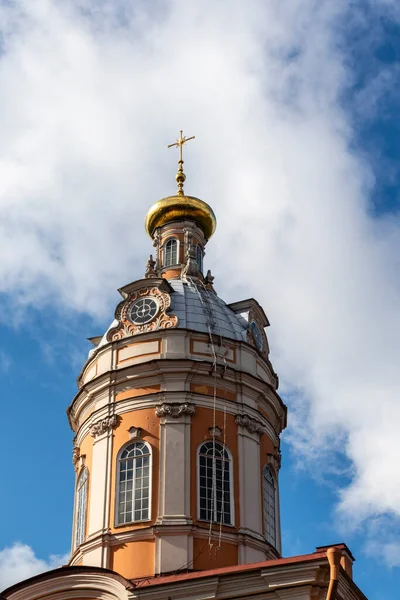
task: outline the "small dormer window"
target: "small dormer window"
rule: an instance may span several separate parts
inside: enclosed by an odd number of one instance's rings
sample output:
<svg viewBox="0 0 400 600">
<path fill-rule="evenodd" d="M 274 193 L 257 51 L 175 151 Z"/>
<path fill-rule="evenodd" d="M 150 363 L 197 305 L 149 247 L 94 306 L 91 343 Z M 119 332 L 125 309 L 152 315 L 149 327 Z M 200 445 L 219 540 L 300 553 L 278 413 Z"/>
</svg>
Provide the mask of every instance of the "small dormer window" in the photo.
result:
<svg viewBox="0 0 400 600">
<path fill-rule="evenodd" d="M 196 247 L 196 260 L 199 271 L 203 272 L 203 254 L 202 249 L 198 244 Z"/>
<path fill-rule="evenodd" d="M 164 249 L 164 266 L 169 266 L 178 264 L 178 240 L 174 238 L 170 238 L 165 244 Z"/>
</svg>

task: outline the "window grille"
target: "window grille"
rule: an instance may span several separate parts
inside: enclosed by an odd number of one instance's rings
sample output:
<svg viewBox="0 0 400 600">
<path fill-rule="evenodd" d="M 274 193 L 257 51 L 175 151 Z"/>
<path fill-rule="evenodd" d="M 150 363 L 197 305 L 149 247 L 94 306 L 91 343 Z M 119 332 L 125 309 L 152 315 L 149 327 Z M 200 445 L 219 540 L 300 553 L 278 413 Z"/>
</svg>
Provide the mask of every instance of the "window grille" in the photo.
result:
<svg viewBox="0 0 400 600">
<path fill-rule="evenodd" d="M 176 265 L 178 262 L 178 240 L 174 239 L 169 239 L 166 243 L 164 247 L 164 265 L 167 266 Z"/>
<path fill-rule="evenodd" d="M 264 467 L 263 488 L 264 516 L 264 534 L 266 539 L 272 546 L 276 547 L 276 490 L 275 481 L 270 469 L 266 466 Z"/>
<path fill-rule="evenodd" d="M 87 503 L 88 470 L 85 467 L 80 474 L 77 482 L 76 495 L 76 547 L 84 542 L 86 535 L 86 525 Z"/>
<path fill-rule="evenodd" d="M 128 445 L 121 453 L 118 463 L 118 487 L 117 510 L 117 523 L 122 524 L 139 521 L 148 520 L 150 517 L 150 464 L 151 452 L 149 446 L 143 442 L 136 442 Z"/>
<path fill-rule="evenodd" d="M 201 445 L 198 452 L 199 486 L 199 518 L 203 520 L 232 525 L 232 509 L 231 488 L 232 484 L 231 477 L 231 461 L 230 456 L 222 444 L 218 442 L 208 441 Z"/>
</svg>

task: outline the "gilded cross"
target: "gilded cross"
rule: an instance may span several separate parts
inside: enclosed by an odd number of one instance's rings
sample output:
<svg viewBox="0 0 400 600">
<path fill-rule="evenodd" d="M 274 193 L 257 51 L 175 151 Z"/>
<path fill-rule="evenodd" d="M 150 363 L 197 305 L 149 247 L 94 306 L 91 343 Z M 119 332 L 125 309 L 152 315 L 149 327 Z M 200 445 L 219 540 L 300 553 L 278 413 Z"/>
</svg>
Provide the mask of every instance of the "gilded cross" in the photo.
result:
<svg viewBox="0 0 400 600">
<path fill-rule="evenodd" d="M 183 132 L 181 129 L 180 134 L 180 138 L 176 140 L 176 142 L 169 145 L 168 144 L 168 148 L 174 147 L 178 147 L 179 151 L 178 172 L 176 176 L 176 180 L 178 185 L 178 195 L 182 195 L 185 193 L 183 188 L 186 177 L 183 171 L 183 165 L 182 148 L 185 143 L 195 138 L 195 136 L 187 137 L 183 136 Z"/>
<path fill-rule="evenodd" d="M 180 138 L 176 140 L 176 142 L 169 145 L 168 144 L 168 148 L 175 147 L 175 146 L 179 148 L 179 161 L 177 162 L 181 163 L 183 162 L 182 153 L 182 148 L 185 143 L 193 139 L 195 139 L 195 136 L 188 137 L 188 138 L 182 135 L 184 131 L 180 130 Z"/>
</svg>

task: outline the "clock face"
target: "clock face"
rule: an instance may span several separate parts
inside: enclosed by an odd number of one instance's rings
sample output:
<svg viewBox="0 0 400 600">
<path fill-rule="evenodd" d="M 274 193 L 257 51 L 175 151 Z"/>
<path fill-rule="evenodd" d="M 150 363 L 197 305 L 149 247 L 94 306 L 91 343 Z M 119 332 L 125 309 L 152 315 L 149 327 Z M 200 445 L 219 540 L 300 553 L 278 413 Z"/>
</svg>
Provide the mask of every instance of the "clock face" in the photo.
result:
<svg viewBox="0 0 400 600">
<path fill-rule="evenodd" d="M 256 325 L 255 321 L 251 321 L 250 326 L 251 331 L 253 335 L 257 348 L 261 351 L 263 347 L 263 339 L 261 331 L 257 324 Z"/>
<path fill-rule="evenodd" d="M 129 312 L 129 317 L 132 322 L 137 325 L 145 324 L 151 321 L 156 315 L 160 306 L 155 298 L 145 297 L 136 300 L 132 305 Z"/>
</svg>

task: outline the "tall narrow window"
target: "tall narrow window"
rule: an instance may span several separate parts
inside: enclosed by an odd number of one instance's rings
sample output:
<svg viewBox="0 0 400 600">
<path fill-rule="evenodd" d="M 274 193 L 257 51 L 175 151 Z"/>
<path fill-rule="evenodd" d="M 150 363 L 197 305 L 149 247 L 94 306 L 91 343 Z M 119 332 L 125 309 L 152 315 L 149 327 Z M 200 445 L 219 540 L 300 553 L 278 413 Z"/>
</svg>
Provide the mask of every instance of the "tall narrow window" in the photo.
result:
<svg viewBox="0 0 400 600">
<path fill-rule="evenodd" d="M 75 539 L 77 547 L 84 542 L 86 535 L 86 525 L 87 503 L 88 470 L 85 467 L 81 472 L 78 478 L 76 492 L 76 537 Z"/>
<path fill-rule="evenodd" d="M 264 467 L 263 488 L 264 516 L 264 532 L 266 540 L 273 546 L 276 547 L 276 489 L 274 477 L 270 469 L 266 466 Z"/>
<path fill-rule="evenodd" d="M 167 266 L 176 265 L 178 262 L 178 241 L 174 238 L 168 240 L 164 246 L 164 265 Z"/>
<path fill-rule="evenodd" d="M 232 487 L 231 464 L 231 458 L 226 449 L 221 443 L 213 441 L 207 441 L 200 446 L 198 453 L 198 474 L 199 496 L 199 518 L 203 520 L 226 524 L 233 524 L 233 517 L 231 493 Z"/>
<path fill-rule="evenodd" d="M 196 247 L 196 260 L 198 268 L 202 273 L 203 267 L 203 253 L 201 248 L 198 244 Z"/>
<path fill-rule="evenodd" d="M 151 451 L 149 446 L 144 442 L 134 442 L 125 447 L 120 455 L 118 462 L 117 524 L 122 524 L 150 519 L 150 467 Z"/>
</svg>

